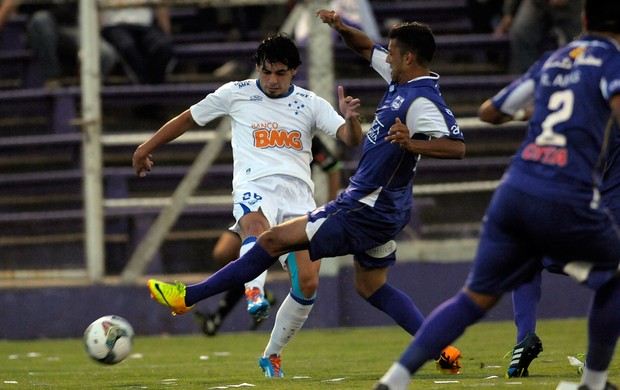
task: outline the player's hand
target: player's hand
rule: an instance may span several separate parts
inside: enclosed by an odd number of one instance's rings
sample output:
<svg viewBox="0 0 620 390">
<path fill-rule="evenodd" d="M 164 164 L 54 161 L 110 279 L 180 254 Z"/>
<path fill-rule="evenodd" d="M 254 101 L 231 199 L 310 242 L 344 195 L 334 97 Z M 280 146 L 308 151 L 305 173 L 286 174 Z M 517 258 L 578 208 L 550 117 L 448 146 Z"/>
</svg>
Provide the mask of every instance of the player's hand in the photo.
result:
<svg viewBox="0 0 620 390">
<path fill-rule="evenodd" d="M 139 151 L 139 149 L 137 149 L 133 156 L 132 160 L 132 164 L 135 171 L 138 177 L 145 177 L 147 172 L 150 172 L 153 166 L 152 155 L 148 154 L 149 155 L 142 155 Z"/>
<path fill-rule="evenodd" d="M 401 148 L 405 148 L 410 141 L 411 136 L 410 135 L 409 130 L 406 125 L 402 123 L 397 116 L 394 126 L 393 124 L 388 131 L 388 135 L 384 139 L 389 141 L 393 144 L 399 144 Z"/>
<path fill-rule="evenodd" d="M 319 17 L 323 23 L 328 24 L 332 28 L 337 30 L 345 26 L 344 25 L 338 14 L 334 10 L 319 9 L 315 14 L 315 16 Z"/>
<path fill-rule="evenodd" d="M 358 118 L 360 114 L 357 110 L 361 105 L 359 98 L 354 98 L 350 96 L 344 96 L 344 90 L 343 86 L 338 86 L 338 91 L 339 107 L 341 112 L 345 119 Z"/>
</svg>

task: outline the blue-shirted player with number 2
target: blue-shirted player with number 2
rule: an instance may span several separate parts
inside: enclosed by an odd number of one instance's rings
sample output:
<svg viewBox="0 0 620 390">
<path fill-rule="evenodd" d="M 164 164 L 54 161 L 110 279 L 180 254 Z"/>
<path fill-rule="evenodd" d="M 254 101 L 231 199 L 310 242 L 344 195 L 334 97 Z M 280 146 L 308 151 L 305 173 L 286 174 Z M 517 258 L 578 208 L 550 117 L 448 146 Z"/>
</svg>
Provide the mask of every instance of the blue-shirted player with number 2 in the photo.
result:
<svg viewBox="0 0 620 390">
<path fill-rule="evenodd" d="M 533 111 L 526 138 L 514 157 L 486 212 L 478 250 L 464 289 L 430 314 L 409 346 L 376 385 L 377 390 L 407 390 L 412 375 L 444 347 L 462 335 L 466 328 L 481 319 L 503 294 L 528 281 L 538 270 L 541 258 L 551 259 L 567 274 L 595 291 L 589 313 L 587 364 L 579 384 L 562 382 L 557 389 L 610 390 L 618 388 L 608 382 L 608 370 L 620 331 L 620 278 L 618 272 L 620 257 L 620 239 L 618 228 L 608 210 L 600 205 L 599 187 L 608 152 L 607 143 L 620 119 L 620 1 L 586 0 L 584 12 L 585 35 L 552 53 L 538 69 L 528 75 L 535 87 Z"/>
</svg>

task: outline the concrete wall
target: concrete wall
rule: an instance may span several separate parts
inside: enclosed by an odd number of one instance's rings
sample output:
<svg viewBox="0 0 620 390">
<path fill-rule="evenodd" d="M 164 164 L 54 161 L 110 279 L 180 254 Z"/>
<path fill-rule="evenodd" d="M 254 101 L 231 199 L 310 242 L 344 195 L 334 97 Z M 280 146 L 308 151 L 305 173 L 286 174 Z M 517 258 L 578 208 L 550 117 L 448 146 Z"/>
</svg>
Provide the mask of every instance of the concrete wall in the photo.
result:
<svg viewBox="0 0 620 390">
<path fill-rule="evenodd" d="M 89 323 L 102 315 L 117 314 L 130 321 L 139 335 L 200 333 L 191 312 L 181 316 L 171 316 L 168 311 L 151 300 L 146 286 L 80 286 L 82 287 L 0 289 L 0 339 L 22 339 L 80 337 Z M 342 326 L 380 326 L 394 324 L 390 318 L 367 303 L 355 293 L 353 285 L 353 268 L 348 264 L 341 268 L 337 276 L 322 276 L 317 302 L 304 328 L 326 328 Z M 464 282 L 470 266 L 470 262 L 442 263 L 405 262 L 392 268 L 389 276 L 391 283 L 407 292 L 425 315 L 432 309 L 459 290 Z M 543 297 L 539 310 L 539 318 L 584 317 L 586 313 L 591 292 L 566 277 L 544 272 L 543 277 Z M 240 303 L 222 325 L 222 331 L 228 332 L 249 330 L 251 319 L 245 311 L 245 303 Z M 485 321 L 512 319 L 512 306 L 510 297 L 506 296 L 489 314 Z M 281 280 L 268 282 L 268 288 L 275 292 L 280 303 L 284 298 L 289 288 L 287 281 Z M 214 310 L 219 300 L 217 296 L 196 305 L 199 310 Z M 270 331 L 275 315 L 275 310 L 261 327 L 261 331 Z"/>
</svg>

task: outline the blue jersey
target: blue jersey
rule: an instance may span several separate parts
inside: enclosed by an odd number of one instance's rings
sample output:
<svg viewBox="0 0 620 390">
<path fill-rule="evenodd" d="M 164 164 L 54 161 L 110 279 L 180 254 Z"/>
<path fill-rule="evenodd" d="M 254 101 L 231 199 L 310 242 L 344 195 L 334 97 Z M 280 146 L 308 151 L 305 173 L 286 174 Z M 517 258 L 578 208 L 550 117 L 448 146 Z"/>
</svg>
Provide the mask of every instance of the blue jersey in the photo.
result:
<svg viewBox="0 0 620 390">
<path fill-rule="evenodd" d="M 454 139 L 463 140 L 463 136 L 454 117 L 441 96 L 438 85 L 438 75 L 432 73 L 428 76 L 419 77 L 404 83 L 391 82 L 376 110 L 375 117 L 363 145 L 363 152 L 357 170 L 350 180 L 350 184 L 346 191 L 352 198 L 380 210 L 389 211 L 412 208 L 412 184 L 419 155 L 405 151 L 398 145 L 385 140 L 389 130 L 398 117 L 409 129 L 413 139 L 428 139 L 435 137 L 449 137 Z M 389 66 L 384 62 L 386 50 L 378 46 L 373 53 L 372 64 L 384 79 L 388 79 L 390 72 Z"/>
<path fill-rule="evenodd" d="M 534 65 L 519 82 L 523 84 L 532 83 L 536 86 L 534 92 L 534 109 L 526 138 L 514 158 L 504 180 L 530 194 L 573 204 L 581 204 L 585 201 L 597 203 L 599 196 L 599 188 L 606 155 L 606 138 L 610 132 L 608 124 L 611 116 L 609 102 L 611 96 L 620 92 L 620 48 L 608 39 L 591 36 L 585 36 L 552 53 Z M 577 99 L 592 100 L 592 104 L 576 104 Z"/>
<path fill-rule="evenodd" d="M 396 245 L 393 240 L 408 222 L 412 205 L 412 182 L 420 156 L 403 150 L 400 146 L 385 140 L 391 126 L 395 124 L 397 117 L 408 128 L 412 138 L 425 139 L 447 137 L 463 141 L 463 136 L 454 117 L 441 97 L 437 83 L 439 76 L 433 73 L 402 83 L 391 82 L 391 69 L 385 61 L 387 51 L 378 45 L 372 55 L 372 66 L 390 84 L 377 108 L 374 120 L 366 137 L 359 165 L 348 186 L 337 199 L 309 213 L 306 231 L 310 242 L 310 255 L 312 259 L 350 254 L 364 267 L 385 267 L 394 263 Z"/>
<path fill-rule="evenodd" d="M 530 122 L 526 138 L 514 158 L 502 184 L 495 193 L 486 213 L 478 250 L 467 285 L 473 291 L 492 294 L 509 291 L 538 270 L 540 257 L 552 258 L 557 269 L 594 288 L 598 288 L 617 272 L 620 241 L 617 228 L 608 210 L 598 207 L 598 193 L 602 175 L 605 171 L 604 201 L 606 205 L 617 204 L 620 176 L 615 166 L 618 162 L 619 145 L 614 133 L 616 126 L 609 126 L 611 115 L 609 102 L 613 96 L 620 93 L 620 48 L 613 41 L 600 37 L 586 36 L 541 59 L 521 78 L 499 93 L 493 100 L 494 106 L 509 115 L 522 102 L 527 101 L 529 93 L 534 97 L 534 112 Z"/>
</svg>

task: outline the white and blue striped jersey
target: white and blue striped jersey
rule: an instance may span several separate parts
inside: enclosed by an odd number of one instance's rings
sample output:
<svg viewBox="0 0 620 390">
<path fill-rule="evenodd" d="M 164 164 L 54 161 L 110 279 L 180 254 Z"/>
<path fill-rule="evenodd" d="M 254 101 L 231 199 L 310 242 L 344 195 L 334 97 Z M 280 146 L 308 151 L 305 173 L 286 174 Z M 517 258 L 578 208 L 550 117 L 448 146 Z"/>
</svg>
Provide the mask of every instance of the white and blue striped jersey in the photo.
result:
<svg viewBox="0 0 620 390">
<path fill-rule="evenodd" d="M 311 179 L 312 139 L 318 130 L 332 137 L 336 137 L 337 129 L 346 122 L 326 100 L 306 89 L 293 85 L 286 95 L 276 98 L 271 98 L 264 94 L 257 79 L 226 83 L 189 109 L 195 122 L 201 126 L 218 117 L 227 116 L 231 117 L 232 137 L 231 141 L 234 162 L 233 181 L 233 188 L 252 180 L 271 175 L 287 175 L 301 179 L 314 191 L 314 185 Z"/>
</svg>

